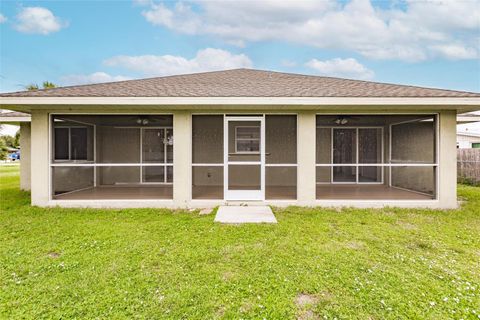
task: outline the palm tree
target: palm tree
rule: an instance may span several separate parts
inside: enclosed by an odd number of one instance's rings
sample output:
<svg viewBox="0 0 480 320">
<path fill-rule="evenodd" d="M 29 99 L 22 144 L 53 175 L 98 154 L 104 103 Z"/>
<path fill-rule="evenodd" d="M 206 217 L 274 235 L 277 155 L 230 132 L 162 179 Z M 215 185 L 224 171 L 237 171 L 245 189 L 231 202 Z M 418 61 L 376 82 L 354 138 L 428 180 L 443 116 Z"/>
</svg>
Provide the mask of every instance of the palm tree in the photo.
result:
<svg viewBox="0 0 480 320">
<path fill-rule="evenodd" d="M 30 84 L 26 86 L 25 87 L 26 90 L 30 91 L 34 91 L 39 89 L 38 85 L 36 84 L 32 84 L 34 83 Z"/>
<path fill-rule="evenodd" d="M 48 81 L 44 81 L 43 84 L 43 89 L 49 89 L 54 88 L 57 86 L 53 83 Z"/>
<path fill-rule="evenodd" d="M 43 87 L 43 89 L 49 89 L 57 87 L 54 83 L 48 81 L 44 81 L 42 85 Z M 26 90 L 30 91 L 34 91 L 39 89 L 39 87 L 37 84 L 33 83 L 26 86 L 25 87 Z"/>
</svg>

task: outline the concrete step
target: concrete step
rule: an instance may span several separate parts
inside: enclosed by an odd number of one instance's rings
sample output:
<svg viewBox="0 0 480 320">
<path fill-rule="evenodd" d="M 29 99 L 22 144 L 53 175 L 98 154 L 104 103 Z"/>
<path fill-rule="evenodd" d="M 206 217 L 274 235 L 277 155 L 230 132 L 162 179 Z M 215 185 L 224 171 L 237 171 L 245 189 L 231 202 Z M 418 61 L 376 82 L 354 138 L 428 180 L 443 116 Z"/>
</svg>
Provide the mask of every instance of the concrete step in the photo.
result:
<svg viewBox="0 0 480 320">
<path fill-rule="evenodd" d="M 268 206 L 219 206 L 215 219 L 215 222 L 231 224 L 252 223 L 278 223 L 270 207 Z"/>
</svg>

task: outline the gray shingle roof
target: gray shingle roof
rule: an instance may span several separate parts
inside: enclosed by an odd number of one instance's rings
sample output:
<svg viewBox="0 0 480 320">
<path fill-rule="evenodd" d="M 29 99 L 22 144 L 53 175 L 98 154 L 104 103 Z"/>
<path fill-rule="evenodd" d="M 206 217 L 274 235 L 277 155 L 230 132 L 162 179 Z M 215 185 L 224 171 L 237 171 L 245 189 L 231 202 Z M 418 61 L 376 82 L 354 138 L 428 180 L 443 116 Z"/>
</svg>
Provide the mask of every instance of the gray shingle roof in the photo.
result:
<svg viewBox="0 0 480 320">
<path fill-rule="evenodd" d="M 458 91 L 429 88 L 346 79 L 247 69 L 230 70 L 180 75 L 95 84 L 55 88 L 46 90 L 28 91 L 1 94 L 0 97 L 480 97 L 480 93 Z"/>
</svg>

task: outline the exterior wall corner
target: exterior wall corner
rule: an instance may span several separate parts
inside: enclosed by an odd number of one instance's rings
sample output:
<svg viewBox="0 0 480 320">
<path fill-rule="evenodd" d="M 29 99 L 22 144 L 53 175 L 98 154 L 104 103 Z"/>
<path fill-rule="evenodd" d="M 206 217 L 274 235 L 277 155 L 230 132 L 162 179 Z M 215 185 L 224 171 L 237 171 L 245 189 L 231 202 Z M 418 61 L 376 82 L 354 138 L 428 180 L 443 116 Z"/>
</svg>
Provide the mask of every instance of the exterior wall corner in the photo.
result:
<svg viewBox="0 0 480 320">
<path fill-rule="evenodd" d="M 50 194 L 49 185 L 49 165 L 48 161 L 49 157 L 49 114 L 45 111 L 32 111 L 31 128 L 31 153 L 33 156 L 33 161 L 31 161 L 31 201 L 32 205 L 43 206 L 47 206 L 49 201 Z"/>
<path fill-rule="evenodd" d="M 456 111 L 444 111 L 439 114 L 439 141 L 438 160 L 439 166 L 438 179 L 437 183 L 438 187 L 438 199 L 440 204 L 439 207 L 445 209 L 452 209 L 457 208 L 457 167 L 456 134 Z"/>
<path fill-rule="evenodd" d="M 180 208 L 189 206 L 191 198 L 192 183 L 191 182 L 191 156 L 192 152 L 191 139 L 191 113 L 184 111 L 178 111 L 173 113 L 173 115 L 174 150 L 173 164 L 173 199 L 175 206 Z"/>
<path fill-rule="evenodd" d="M 316 115 L 314 111 L 310 112 L 298 112 L 298 125 L 297 152 L 298 156 L 297 189 L 297 200 L 299 205 L 311 206 L 315 205 L 316 197 L 316 167 L 315 165 L 316 149 L 315 139 L 316 135 Z"/>
<path fill-rule="evenodd" d="M 20 145 L 21 149 L 20 164 L 20 189 L 26 191 L 31 190 L 31 126 L 30 122 L 21 122 L 20 125 Z"/>
</svg>

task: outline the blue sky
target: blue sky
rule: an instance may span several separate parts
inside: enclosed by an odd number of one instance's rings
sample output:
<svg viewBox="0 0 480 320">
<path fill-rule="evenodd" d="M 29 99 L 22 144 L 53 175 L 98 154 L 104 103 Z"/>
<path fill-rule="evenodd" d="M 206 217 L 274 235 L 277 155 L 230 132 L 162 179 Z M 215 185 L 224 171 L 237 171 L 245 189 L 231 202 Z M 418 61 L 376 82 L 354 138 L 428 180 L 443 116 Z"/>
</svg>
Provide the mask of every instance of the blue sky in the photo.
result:
<svg viewBox="0 0 480 320">
<path fill-rule="evenodd" d="M 144 0 L 128 1 L 4 1 L 0 3 L 0 33 L 1 39 L 0 90 L 4 92 L 20 90 L 29 83 L 40 83 L 46 80 L 62 85 L 109 81 L 231 68 L 244 67 L 333 76 L 480 92 L 480 1 L 419 2 L 413 1 L 371 2 L 367 0 L 306 2 L 270 1 L 259 2 L 247 1 L 204 1 L 164 2 Z"/>
</svg>

